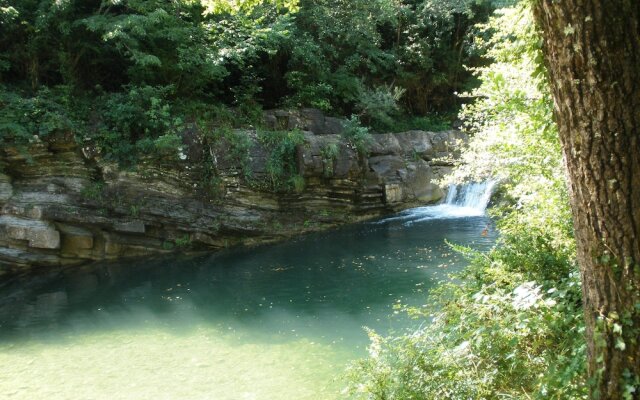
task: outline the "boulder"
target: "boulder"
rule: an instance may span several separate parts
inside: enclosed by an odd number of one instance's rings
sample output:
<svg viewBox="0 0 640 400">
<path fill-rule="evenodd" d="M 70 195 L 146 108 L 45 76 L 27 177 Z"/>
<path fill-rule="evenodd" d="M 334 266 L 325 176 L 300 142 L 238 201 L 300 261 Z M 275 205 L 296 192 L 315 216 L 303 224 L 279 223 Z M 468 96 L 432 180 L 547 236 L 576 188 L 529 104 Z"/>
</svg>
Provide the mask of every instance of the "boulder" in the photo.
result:
<svg viewBox="0 0 640 400">
<path fill-rule="evenodd" d="M 51 223 L 35 220 L 29 220 L 3 214 L 0 218 L 0 232 L 4 232 L 7 237 L 16 240 L 20 240 L 27 241 L 29 247 L 44 249 L 56 249 L 60 248 L 60 234 Z"/>
<path fill-rule="evenodd" d="M 393 155 L 386 155 L 384 156 L 378 156 L 369 158 L 369 167 L 377 174 L 382 177 L 389 179 L 393 179 L 399 176 L 397 173 L 406 167 L 406 162 L 402 157 Z"/>
<path fill-rule="evenodd" d="M 372 134 L 373 141 L 369 152 L 371 156 L 390 155 L 398 155 L 402 154 L 403 150 L 401 146 L 399 141 L 395 135 L 391 134 Z"/>
<path fill-rule="evenodd" d="M 414 158 L 419 158 L 428 161 L 435 157 L 435 151 L 432 144 L 433 133 L 422 131 L 409 131 L 407 132 L 397 133 L 393 135 L 398 141 L 403 153 Z"/>
<path fill-rule="evenodd" d="M 86 258 L 91 258 L 92 250 L 94 247 L 94 236 L 92 232 L 86 229 L 80 227 L 63 224 L 58 224 L 57 227 L 62 235 L 61 254 L 67 256 Z"/>
<path fill-rule="evenodd" d="M 399 184 L 386 184 L 384 187 L 384 201 L 388 204 L 396 204 L 402 202 L 404 198 L 404 194 L 402 188 Z"/>
</svg>

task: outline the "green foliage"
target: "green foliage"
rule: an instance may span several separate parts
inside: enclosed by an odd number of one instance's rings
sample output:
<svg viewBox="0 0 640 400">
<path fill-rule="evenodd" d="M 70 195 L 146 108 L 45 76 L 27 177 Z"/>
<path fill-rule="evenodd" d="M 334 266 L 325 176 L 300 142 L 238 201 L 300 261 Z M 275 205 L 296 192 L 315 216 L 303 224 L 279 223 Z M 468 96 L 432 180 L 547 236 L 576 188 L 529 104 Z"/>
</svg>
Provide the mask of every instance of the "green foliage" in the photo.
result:
<svg viewBox="0 0 640 400">
<path fill-rule="evenodd" d="M 86 137 L 92 139 L 96 145 L 101 148 L 105 157 L 127 165 L 135 164 L 140 155 L 150 155 L 158 159 L 179 159 L 182 142 L 178 134 L 184 127 L 184 123 L 182 119 L 174 109 L 174 104 L 168 100 L 175 89 L 171 86 L 126 86 L 126 91 L 118 93 L 105 93 L 99 97 L 98 105 L 92 107 L 92 112 L 99 115 Z"/>
<path fill-rule="evenodd" d="M 345 122 L 342 135 L 345 139 L 360 155 L 365 156 L 368 152 L 373 140 L 370 133 L 369 129 L 361 124 L 360 120 L 357 116 L 353 116 Z"/>
<path fill-rule="evenodd" d="M 206 6 L 205 14 L 226 12 L 227 13 L 234 13 L 251 11 L 260 6 L 266 4 L 274 5 L 278 8 L 285 8 L 291 10 L 296 10 L 298 6 L 298 0 L 270 0 L 266 1 L 260 0 L 237 0 L 232 2 L 225 0 L 205 0 L 201 3 Z"/>
<path fill-rule="evenodd" d="M 356 106 L 359 112 L 360 118 L 366 120 L 367 124 L 383 130 L 388 130 L 394 125 L 394 117 L 398 116 L 399 111 L 398 102 L 406 90 L 397 87 L 393 88 L 384 86 L 371 89 L 366 89 L 362 91 Z"/>
<path fill-rule="evenodd" d="M 327 144 L 321 148 L 321 152 L 323 164 L 323 172 L 325 177 L 332 177 L 334 173 L 334 165 L 337 158 L 339 154 L 339 147 L 337 143 L 332 142 Z"/>
<path fill-rule="evenodd" d="M 274 191 L 295 189 L 297 190 L 301 189 L 300 177 L 297 173 L 296 154 L 296 148 L 304 142 L 304 136 L 302 132 L 297 130 L 293 131 L 262 131 L 258 132 L 258 139 L 269 153 L 266 164 L 266 169 L 269 179 L 269 188 Z"/>
<path fill-rule="evenodd" d="M 477 255 L 465 274 L 459 277 L 463 283 L 459 285 L 445 285 L 431 295 L 434 302 L 431 307 L 409 310 L 415 318 L 432 321 L 429 325 L 409 334 L 398 337 L 383 338 L 371 333 L 370 358 L 355 366 L 353 372 L 361 383 L 352 387 L 353 392 L 366 399 L 399 399 L 538 398 L 573 399 L 586 398 L 584 331 L 580 301 L 581 292 L 577 274 L 570 275 L 561 281 L 540 283 L 528 280 L 538 276 L 517 273 L 517 264 L 498 249 L 488 255 Z M 525 228 L 501 244 L 506 247 L 528 233 Z"/>
<path fill-rule="evenodd" d="M 191 246 L 191 240 L 189 235 L 185 234 L 184 236 L 178 238 L 174 240 L 176 248 L 182 249 L 187 248 Z"/>
<path fill-rule="evenodd" d="M 303 176 L 296 174 L 291 177 L 289 181 L 291 186 L 296 193 L 302 193 L 304 190 L 306 186 L 306 182 Z"/>
<path fill-rule="evenodd" d="M 358 114 L 364 124 L 380 130 L 395 129 L 393 120 L 457 106 L 454 94 L 472 83 L 463 63 L 478 65 L 481 49 L 470 40 L 474 22 L 485 21 L 491 7 L 490 0 L 450 0 L 438 2 L 427 0 L 300 0 L 175 0 L 84 1 L 0 0 L 0 77 L 9 89 L 2 95 L 1 136 L 27 144 L 35 131 L 72 130 L 84 141 L 87 135 L 102 148 L 105 157 L 129 166 L 141 157 L 155 151 L 155 142 L 163 160 L 172 154 L 169 137 L 180 133 L 185 121 L 197 121 L 199 126 L 260 127 L 263 108 L 311 106 L 342 115 Z"/>
<path fill-rule="evenodd" d="M 250 157 L 253 143 L 248 134 L 248 131 L 240 130 L 235 130 L 228 128 L 217 128 L 210 131 L 206 131 L 204 135 L 206 142 L 205 144 L 209 147 L 209 155 L 215 159 L 208 160 L 217 172 L 221 164 L 227 167 L 235 168 L 247 179 L 251 179 Z"/>
<path fill-rule="evenodd" d="M 502 179 L 502 191 L 511 201 L 494 210 L 501 236 L 495 248 L 486 254 L 453 246 L 469 258 L 471 265 L 456 280 L 430 293 L 429 305 L 419 308 L 404 308 L 409 314 L 423 322 L 423 328 L 400 336 L 383 338 L 371 332 L 370 357 L 353 366 L 351 391 L 356 397 L 370 399 L 497 399 L 502 398 L 587 399 L 586 356 L 579 275 L 575 259 L 575 246 L 556 128 L 551 119 L 551 103 L 544 77 L 536 63 L 539 43 L 526 5 L 500 10 L 483 30 L 494 30 L 494 37 L 485 44 L 495 61 L 493 65 L 476 71 L 483 84 L 473 94 L 481 99 L 463 111 L 462 115 L 474 136 L 455 174 L 459 180 L 498 177 Z"/>
<path fill-rule="evenodd" d="M 0 144 L 9 143 L 20 145 L 24 145 L 35 142 L 53 133 L 65 133 L 80 128 L 80 122 L 69 115 L 68 108 L 69 99 L 66 88 L 62 87 L 53 89 L 43 88 L 32 97 L 24 93 L 9 91 L 0 85 Z"/>
<path fill-rule="evenodd" d="M 423 114 L 434 109 L 450 107 L 454 101 L 453 93 L 464 88 L 470 76 L 462 67 L 463 63 L 476 63 L 479 54 L 468 37 L 474 23 L 485 19 L 491 7 L 490 2 L 473 0 L 433 2 L 429 1 L 302 0 L 295 18 L 291 42 L 291 55 L 285 77 L 292 92 L 288 99 L 288 106 L 310 106 L 347 114 L 357 110 L 373 123 L 388 123 L 388 116 L 397 112 L 396 106 L 401 94 L 406 92 L 403 103 L 404 111 Z"/>
<path fill-rule="evenodd" d="M 104 188 L 105 190 L 104 182 L 92 182 L 92 183 L 83 188 L 80 193 L 82 197 L 88 200 L 97 201 L 101 201 L 104 195 Z"/>
<path fill-rule="evenodd" d="M 221 127 L 203 131 L 202 136 L 203 140 L 203 144 L 207 149 L 204 153 L 204 159 L 200 163 L 202 168 L 201 175 L 200 187 L 208 197 L 218 200 L 222 198 L 225 192 L 225 185 L 219 170 L 225 169 L 239 173 L 245 180 L 251 180 L 252 176 L 252 171 L 250 165 L 250 160 L 253 143 L 249 136 L 247 131 L 239 130 L 235 130 L 225 127 Z"/>
<path fill-rule="evenodd" d="M 132 217 L 136 218 L 139 217 L 140 213 L 140 206 L 138 205 L 130 205 L 129 209 L 129 213 Z"/>
</svg>

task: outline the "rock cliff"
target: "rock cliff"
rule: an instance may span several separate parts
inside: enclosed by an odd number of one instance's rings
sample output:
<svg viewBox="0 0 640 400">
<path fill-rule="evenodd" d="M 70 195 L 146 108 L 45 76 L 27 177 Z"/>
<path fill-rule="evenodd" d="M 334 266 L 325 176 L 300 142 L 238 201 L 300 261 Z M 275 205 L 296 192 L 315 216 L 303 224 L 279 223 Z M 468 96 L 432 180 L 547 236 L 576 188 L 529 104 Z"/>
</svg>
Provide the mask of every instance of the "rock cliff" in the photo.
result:
<svg viewBox="0 0 640 400">
<path fill-rule="evenodd" d="M 312 119 L 303 124 L 290 120 L 291 114 L 284 113 L 267 120 L 287 128 L 317 129 L 304 131 L 304 141 L 294 150 L 299 182 L 293 190 L 274 190 L 263 184 L 269 180 L 269 150 L 252 130 L 241 133 L 250 140 L 248 174 L 232 162 L 225 163 L 219 155 L 233 150 L 223 145 L 213 149 L 195 137 L 183 136 L 184 154 L 169 163 L 142 159 L 135 168 L 123 168 L 104 159 L 92 143 L 79 145 L 72 134 L 58 135 L 35 141 L 28 149 L 0 148 L 0 272 L 27 266 L 55 266 L 84 263 L 89 261 L 141 256 L 174 251 L 213 250 L 240 244 L 249 245 L 276 241 L 306 232 L 376 217 L 405 208 L 439 201 L 444 191 L 433 182 L 450 168 L 438 158 L 455 154 L 456 144 L 465 136 L 455 131 L 434 133 L 419 131 L 391 134 L 374 134 L 367 155 L 360 153 L 339 134 L 339 125 L 333 119 L 320 123 Z M 215 176 L 204 166 L 215 161 Z M 205 163 L 203 155 L 210 156 Z"/>
</svg>

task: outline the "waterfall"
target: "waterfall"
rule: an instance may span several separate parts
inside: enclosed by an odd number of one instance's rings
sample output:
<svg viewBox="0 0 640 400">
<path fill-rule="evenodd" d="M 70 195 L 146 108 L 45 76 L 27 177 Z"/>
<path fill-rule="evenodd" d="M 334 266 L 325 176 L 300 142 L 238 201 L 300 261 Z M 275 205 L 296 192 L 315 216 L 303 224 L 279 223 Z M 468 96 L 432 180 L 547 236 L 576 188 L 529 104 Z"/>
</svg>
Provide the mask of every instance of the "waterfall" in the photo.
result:
<svg viewBox="0 0 640 400">
<path fill-rule="evenodd" d="M 428 220 L 454 218 L 475 217 L 484 215 L 497 181 L 490 180 L 485 182 L 477 182 L 460 185 L 451 185 L 448 190 L 447 195 L 444 202 L 440 204 L 431 206 L 420 207 L 402 212 L 393 217 L 387 218 L 375 223 L 384 223 L 394 221 L 399 221 L 406 225 Z"/>
<path fill-rule="evenodd" d="M 460 186 L 456 185 L 450 185 L 445 202 L 445 204 L 461 207 L 473 209 L 484 212 L 490 200 L 496 181 L 485 181 L 487 182 L 471 183 Z"/>
</svg>

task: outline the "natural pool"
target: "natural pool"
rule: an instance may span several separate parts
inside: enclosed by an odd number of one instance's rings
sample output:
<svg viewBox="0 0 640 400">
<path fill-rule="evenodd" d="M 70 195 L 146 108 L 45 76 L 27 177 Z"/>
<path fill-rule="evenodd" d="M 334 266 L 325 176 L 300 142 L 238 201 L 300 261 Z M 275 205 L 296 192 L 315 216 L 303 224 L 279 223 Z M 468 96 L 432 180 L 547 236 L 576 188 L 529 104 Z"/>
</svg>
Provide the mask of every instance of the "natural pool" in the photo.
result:
<svg viewBox="0 0 640 400">
<path fill-rule="evenodd" d="M 248 249 L 237 249 L 206 256 L 183 258 L 178 257 L 65 269 L 0 281 L 0 398 L 19 399 L 197 399 L 236 400 L 338 399 L 343 385 L 342 374 L 349 362 L 366 355 L 368 340 L 364 325 L 384 333 L 413 326 L 403 315 L 394 315 L 393 305 L 397 303 L 417 305 L 425 303 L 429 289 L 465 264 L 463 260 L 449 249 L 444 240 L 486 250 L 496 239 L 490 220 L 477 209 L 448 204 L 411 210 L 380 221 L 350 226 L 330 232 L 309 235 L 287 243 Z"/>
</svg>

